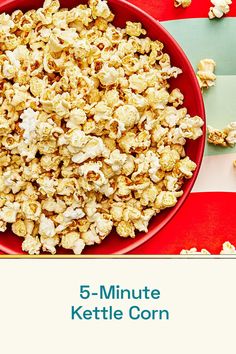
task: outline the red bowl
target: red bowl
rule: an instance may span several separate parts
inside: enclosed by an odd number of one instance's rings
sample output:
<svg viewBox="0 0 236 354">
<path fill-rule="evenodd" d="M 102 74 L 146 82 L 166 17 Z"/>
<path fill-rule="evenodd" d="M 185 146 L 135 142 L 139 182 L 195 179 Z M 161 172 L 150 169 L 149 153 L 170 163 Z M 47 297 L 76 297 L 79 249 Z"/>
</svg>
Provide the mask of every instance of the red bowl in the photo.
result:
<svg viewBox="0 0 236 354">
<path fill-rule="evenodd" d="M 205 120 L 205 111 L 201 92 L 193 69 L 188 59 L 181 48 L 172 36 L 163 28 L 159 22 L 135 6 L 123 0 L 109 0 L 109 4 L 115 15 L 114 25 L 124 28 L 126 21 L 141 22 L 147 31 L 147 35 L 153 40 L 157 39 L 164 43 L 165 47 L 165 52 L 169 54 L 172 60 L 172 65 L 182 68 L 183 74 L 176 79 L 172 80 L 171 84 L 172 88 L 178 87 L 183 93 L 185 97 L 185 105 L 192 116 L 197 115 L 201 117 Z M 126 239 L 120 237 L 113 231 L 101 244 L 86 248 L 84 254 L 124 254 L 134 249 L 154 236 L 158 237 L 158 233 L 174 216 L 182 206 L 189 194 L 197 177 L 203 156 L 205 143 L 205 134 L 206 128 L 204 124 L 203 131 L 203 136 L 195 141 L 188 140 L 186 147 L 187 154 L 197 164 L 197 168 L 193 175 L 192 179 L 186 181 L 183 188 L 184 193 L 175 207 L 166 210 L 153 218 L 150 224 L 148 233 L 139 233 L 135 239 L 130 238 Z M 5 12 L 10 13 L 17 9 L 28 10 L 34 8 L 38 8 L 43 5 L 43 0 L 6 0 L 0 1 L 0 12 Z M 23 254 L 21 247 L 22 239 L 13 235 L 11 230 L 1 235 L 0 240 L 0 250 L 9 254 Z M 72 0 L 61 0 L 62 7 L 74 7 L 81 3 L 85 3 L 88 1 Z M 59 253 L 69 253 L 64 250 L 59 250 Z"/>
</svg>

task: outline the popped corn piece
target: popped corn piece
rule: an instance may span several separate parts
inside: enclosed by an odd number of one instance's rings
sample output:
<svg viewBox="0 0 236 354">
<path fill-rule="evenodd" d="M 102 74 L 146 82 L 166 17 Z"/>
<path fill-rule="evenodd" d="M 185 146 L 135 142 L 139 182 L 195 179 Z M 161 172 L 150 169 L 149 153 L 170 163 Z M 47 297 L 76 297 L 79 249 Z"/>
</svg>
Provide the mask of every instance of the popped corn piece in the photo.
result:
<svg viewBox="0 0 236 354">
<path fill-rule="evenodd" d="M 169 150 L 171 149 L 162 152 L 160 159 L 160 165 L 163 171 L 168 171 L 166 172 L 172 171 L 176 164 L 180 159 L 179 153 L 175 150 Z"/>
<path fill-rule="evenodd" d="M 153 87 L 151 87 L 146 90 L 147 99 L 150 106 L 154 109 L 164 109 L 168 102 L 169 98 L 169 94 L 166 88 L 162 88 L 159 90 Z"/>
<path fill-rule="evenodd" d="M 0 211 L 0 220 L 1 220 L 7 223 L 12 223 L 16 222 L 17 218 L 17 215 L 20 211 L 20 204 L 17 202 L 6 202 L 4 206 Z"/>
<path fill-rule="evenodd" d="M 138 111 L 134 106 L 126 104 L 117 108 L 115 111 L 114 116 L 119 122 L 123 123 L 126 129 L 133 128 L 138 122 L 140 118 L 139 112 Z"/>
<path fill-rule="evenodd" d="M 186 138 L 190 139 L 195 140 L 202 136 L 203 133 L 201 128 L 204 124 L 203 120 L 198 116 L 190 117 L 191 116 L 186 116 L 181 122 L 179 126 L 183 133 L 183 137 Z"/>
<path fill-rule="evenodd" d="M 233 161 L 233 165 L 236 169 L 236 160 Z"/>
<path fill-rule="evenodd" d="M 52 254 L 56 254 L 56 247 L 59 243 L 60 242 L 60 238 L 58 236 L 50 237 L 46 237 L 42 236 L 41 235 L 40 240 L 42 246 L 42 250 L 45 252 L 48 252 Z"/>
<path fill-rule="evenodd" d="M 97 157 L 102 156 L 106 157 L 109 153 L 108 149 L 106 148 L 102 139 L 100 138 L 95 137 L 91 137 L 85 146 L 81 149 L 82 151 L 77 153 L 73 155 L 72 160 L 74 162 L 79 164 L 89 159 L 94 159 Z"/>
<path fill-rule="evenodd" d="M 127 159 L 127 155 L 125 154 L 121 154 L 119 149 L 115 149 L 110 155 L 109 159 L 106 159 L 104 160 L 106 164 L 110 165 L 112 169 L 115 173 L 119 173 L 124 165 Z"/>
<path fill-rule="evenodd" d="M 116 230 L 119 236 L 126 238 L 129 237 L 134 238 L 135 236 L 135 228 L 131 221 L 120 221 L 116 227 Z"/>
<path fill-rule="evenodd" d="M 122 171 L 125 176 L 129 176 L 134 172 L 135 166 L 134 157 L 132 155 L 128 154 L 126 154 L 126 160 L 122 167 Z"/>
<path fill-rule="evenodd" d="M 177 168 L 185 177 L 186 178 L 191 178 L 193 175 L 193 170 L 194 172 L 197 166 L 193 161 L 192 162 L 188 156 L 183 159 L 180 160 L 177 164 Z"/>
<path fill-rule="evenodd" d="M 139 219 L 138 220 L 134 220 L 133 222 L 136 229 L 141 232 L 148 232 L 148 226 L 151 219 L 155 214 L 155 211 L 151 209 L 145 209 L 143 213 Z"/>
<path fill-rule="evenodd" d="M 179 190 L 178 178 L 171 175 L 167 175 L 165 178 L 165 181 L 167 190 L 172 192 L 177 190 L 178 188 Z"/>
<path fill-rule="evenodd" d="M 39 189 L 38 189 L 41 194 L 51 197 L 52 196 L 55 194 L 58 182 L 54 179 L 48 178 L 50 177 L 44 176 L 46 177 L 41 177 L 37 179 L 37 182 L 39 186 Z"/>
<path fill-rule="evenodd" d="M 129 36 L 133 36 L 138 37 L 143 34 L 144 35 L 146 34 L 146 30 L 143 29 L 141 23 L 137 22 L 126 21 L 126 32 Z"/>
<path fill-rule="evenodd" d="M 192 248 L 188 250 L 183 249 L 180 253 L 182 255 L 200 255 L 198 254 L 206 255 L 210 255 L 210 252 L 208 250 L 204 249 L 200 250 L 202 251 L 197 251 L 197 248 Z"/>
<path fill-rule="evenodd" d="M 108 19 L 112 14 L 107 4 L 107 1 L 103 0 L 90 0 L 89 3 L 90 6 L 92 11 L 92 15 L 95 20 L 97 17 L 101 17 L 105 19 Z"/>
<path fill-rule="evenodd" d="M 36 255 L 40 254 L 41 244 L 38 237 L 34 237 L 29 235 L 27 235 L 24 240 L 22 244 L 22 250 L 29 253 L 31 255 Z"/>
<path fill-rule="evenodd" d="M 89 245 L 100 244 L 101 243 L 101 239 L 96 232 L 94 228 L 91 228 L 90 230 L 81 233 L 81 239 L 86 243 L 84 244 Z"/>
<path fill-rule="evenodd" d="M 107 123 L 106 128 L 109 132 L 109 137 L 112 139 L 119 139 L 122 135 L 122 133 L 126 130 L 125 125 L 122 121 L 120 121 L 117 119 L 112 119 Z"/>
<path fill-rule="evenodd" d="M 236 122 L 233 122 L 229 124 L 224 130 L 224 131 L 227 135 L 226 139 L 227 145 L 228 143 L 231 147 L 232 146 L 236 144 Z"/>
<path fill-rule="evenodd" d="M 121 221 L 123 216 L 123 211 L 124 207 L 122 202 L 116 202 L 118 203 L 113 203 L 110 211 L 112 217 L 114 221 Z"/>
<path fill-rule="evenodd" d="M 106 237 L 111 231 L 113 226 L 113 222 L 111 220 L 107 219 L 105 214 L 96 213 L 93 217 L 95 230 L 97 233 L 102 239 Z"/>
<path fill-rule="evenodd" d="M 27 230 L 26 225 L 24 221 L 19 219 L 20 220 L 18 220 L 12 224 L 12 230 L 16 235 L 21 237 L 25 237 L 27 233 Z"/>
<path fill-rule="evenodd" d="M 107 183 L 107 180 L 101 170 L 102 164 L 101 162 L 96 162 L 98 163 L 86 163 L 83 165 L 79 167 L 79 174 L 85 178 L 88 181 L 92 183 L 94 183 L 95 187 L 99 188 L 101 186 Z"/>
<path fill-rule="evenodd" d="M 144 77 L 140 74 L 134 74 L 129 77 L 129 84 L 130 88 L 131 88 L 136 91 L 136 92 L 141 93 L 146 90 L 146 89 L 148 85 Z"/>
<path fill-rule="evenodd" d="M 50 218 L 47 218 L 43 213 L 40 218 L 39 230 L 39 234 L 44 237 L 54 237 L 56 233 L 55 230 L 55 226 L 53 222 Z"/>
<path fill-rule="evenodd" d="M 158 192 L 158 191 L 155 185 L 153 184 L 151 184 L 148 188 L 144 190 L 144 191 L 141 195 L 140 201 L 143 207 L 144 206 L 148 206 L 150 203 L 151 205 L 155 202 Z"/>
<path fill-rule="evenodd" d="M 232 1 L 230 0 L 211 0 L 211 3 L 215 6 L 211 7 L 210 6 L 209 14 L 208 12 L 209 19 L 220 18 L 222 17 L 230 11 L 230 6 L 228 6 L 232 4 Z"/>
<path fill-rule="evenodd" d="M 219 145 L 224 147 L 228 146 L 227 145 L 226 139 L 227 135 L 225 132 L 218 129 L 216 129 L 210 126 L 208 126 L 208 140 L 207 138 L 208 143 L 215 145 Z"/>
<path fill-rule="evenodd" d="M 233 245 L 228 241 L 223 244 L 223 248 L 220 253 L 221 254 L 236 254 L 236 250 L 234 245 Z"/>
<path fill-rule="evenodd" d="M 56 193 L 59 195 L 65 196 L 69 196 L 74 193 L 75 189 L 75 183 L 74 179 L 68 178 L 58 179 L 58 184 L 56 189 Z"/>
<path fill-rule="evenodd" d="M 19 125 L 20 128 L 24 130 L 24 132 L 23 136 L 25 140 L 25 141 L 27 144 L 30 140 L 34 132 L 35 132 L 38 121 L 37 120 L 39 113 L 40 112 L 35 112 L 33 109 L 29 108 L 22 113 L 20 117 L 22 120 L 22 121 Z"/>
<path fill-rule="evenodd" d="M 102 85 L 106 86 L 110 86 L 111 85 L 116 84 L 116 83 L 118 79 L 119 74 L 117 70 L 113 67 L 109 67 L 108 64 L 104 64 L 101 70 L 98 72 L 97 77 L 100 81 Z"/>
<path fill-rule="evenodd" d="M 123 211 L 123 220 L 126 221 L 133 221 L 139 219 L 140 219 L 141 215 L 141 214 L 140 210 L 139 210 L 134 207 L 128 205 L 128 206 L 125 207 Z"/>
<path fill-rule="evenodd" d="M 1 220 L 0 221 L 0 232 L 5 232 L 7 229 L 7 223 Z"/>
<path fill-rule="evenodd" d="M 184 100 L 184 96 L 178 88 L 175 89 L 174 88 L 170 94 L 169 99 L 169 103 L 173 104 L 174 107 L 177 107 L 182 105 Z"/>
<path fill-rule="evenodd" d="M 80 237 L 80 233 L 73 231 L 74 232 L 70 232 L 62 236 L 61 242 L 61 246 L 66 249 L 70 249 L 74 251 L 75 254 L 81 254 L 85 246 L 85 242 Z"/>
<path fill-rule="evenodd" d="M 229 146 L 234 146 L 236 143 L 236 122 L 231 122 L 229 125 L 221 130 L 213 128 L 210 126 L 208 126 L 208 142 L 215 145 L 219 145 L 224 147 Z"/>
<path fill-rule="evenodd" d="M 35 76 L 30 79 L 30 91 L 32 94 L 32 95 L 36 97 L 41 96 L 41 95 L 46 87 L 46 82 L 43 80 Z"/>
<path fill-rule="evenodd" d="M 83 240 L 82 239 L 78 239 L 74 244 L 73 249 L 72 247 L 74 254 L 79 255 L 81 254 L 85 246 L 85 244 Z"/>
<path fill-rule="evenodd" d="M 216 66 L 216 64 L 214 60 L 212 59 L 203 59 L 199 62 L 198 66 L 197 77 L 201 89 L 207 88 L 205 89 L 207 89 L 212 86 L 215 86 L 216 75 L 214 73 Z"/>
<path fill-rule="evenodd" d="M 0 15 L 0 34 L 2 34 L 9 33 L 12 28 L 14 27 L 14 23 L 11 19 L 11 18 L 8 14 L 2 13 Z"/>
<path fill-rule="evenodd" d="M 81 208 L 78 208 L 71 206 L 69 207 L 64 211 L 63 215 L 68 221 L 80 219 L 84 217 L 85 215 L 85 214 Z"/>
<path fill-rule="evenodd" d="M 162 191 L 157 197 L 155 203 L 155 208 L 157 208 L 161 210 L 163 209 L 172 207 L 176 205 L 177 201 L 176 193 L 167 191 Z"/>
<path fill-rule="evenodd" d="M 41 214 L 41 204 L 37 201 L 24 201 L 22 204 L 21 208 L 22 212 L 23 213 L 25 218 L 27 219 L 36 221 L 40 219 L 39 218 Z"/>
<path fill-rule="evenodd" d="M 191 5 L 192 1 L 193 0 L 174 0 L 174 6 L 177 7 L 182 6 L 184 8 L 189 7 Z"/>
<path fill-rule="evenodd" d="M 86 113 L 81 109 L 75 108 L 70 112 L 69 117 L 69 118 L 66 125 L 67 125 L 67 127 L 72 129 L 74 128 L 78 128 L 80 125 L 85 123 L 87 119 Z"/>
</svg>

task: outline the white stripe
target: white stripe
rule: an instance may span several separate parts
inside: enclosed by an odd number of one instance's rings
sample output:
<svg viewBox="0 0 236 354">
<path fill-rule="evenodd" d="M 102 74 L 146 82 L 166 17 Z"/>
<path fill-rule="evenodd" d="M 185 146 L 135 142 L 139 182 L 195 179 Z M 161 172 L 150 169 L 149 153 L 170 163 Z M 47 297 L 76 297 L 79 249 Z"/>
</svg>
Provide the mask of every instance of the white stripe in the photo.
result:
<svg viewBox="0 0 236 354">
<path fill-rule="evenodd" d="M 233 154 L 205 156 L 203 160 L 201 168 L 196 182 L 193 189 L 193 192 L 216 192 L 214 191 L 223 192 L 236 192 L 236 169 L 233 165 L 233 161 L 236 160 L 236 153 Z"/>
</svg>

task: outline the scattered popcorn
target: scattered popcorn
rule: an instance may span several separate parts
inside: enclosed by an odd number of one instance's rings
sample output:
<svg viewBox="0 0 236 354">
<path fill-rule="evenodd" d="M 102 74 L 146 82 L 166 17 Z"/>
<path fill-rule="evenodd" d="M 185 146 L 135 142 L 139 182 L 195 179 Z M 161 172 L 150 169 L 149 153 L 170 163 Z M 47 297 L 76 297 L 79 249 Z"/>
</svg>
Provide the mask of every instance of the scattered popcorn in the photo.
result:
<svg viewBox="0 0 236 354">
<path fill-rule="evenodd" d="M 224 146 L 222 147 L 233 146 L 236 144 L 236 122 L 231 122 L 228 126 L 222 129 L 223 130 L 216 129 L 210 126 L 208 126 L 208 141 L 210 144 Z"/>
<path fill-rule="evenodd" d="M 202 249 L 201 251 L 197 251 L 197 248 L 192 248 L 189 250 L 183 250 L 179 253 L 182 255 L 200 255 L 198 254 L 206 255 L 210 255 L 210 251 L 209 253 L 206 249 Z"/>
<path fill-rule="evenodd" d="M 210 8 L 208 15 L 210 19 L 219 18 L 221 18 L 230 11 L 230 5 L 232 4 L 232 0 L 211 0 L 211 2 L 214 6 Z"/>
<path fill-rule="evenodd" d="M 174 0 L 174 6 L 177 7 L 182 6 L 184 8 L 189 7 L 191 5 L 192 1 L 193 0 Z"/>
<path fill-rule="evenodd" d="M 208 255 L 212 254 L 208 251 L 209 250 L 203 249 L 200 251 L 196 250 L 198 249 L 194 247 L 189 250 L 184 249 L 179 253 L 182 255 L 196 255 L 203 254 Z M 227 254 L 225 255 L 236 254 L 236 249 L 234 245 L 233 245 L 228 241 L 223 244 L 222 249 L 220 253 L 222 255 Z"/>
<path fill-rule="evenodd" d="M 235 246 L 234 246 L 228 241 L 223 244 L 223 248 L 221 252 L 219 253 L 222 254 L 236 254 L 236 251 Z"/>
<path fill-rule="evenodd" d="M 191 117 L 183 106 L 185 97 L 178 88 L 170 90 L 169 80 L 177 77 L 183 71 L 171 65 L 171 58 L 164 50 L 164 43 L 145 37 L 146 31 L 141 24 L 128 21 L 124 29 L 113 26 L 114 17 L 106 0 L 89 0 L 87 5 L 80 5 L 70 10 L 61 8 L 58 0 L 46 0 L 41 8 L 27 12 L 23 15 L 16 11 L 12 15 L 0 14 L 1 57 L 0 66 L 1 103 L 0 108 L 0 231 L 5 232 L 9 223 L 14 234 L 23 238 L 22 250 L 32 255 L 47 252 L 55 255 L 59 246 L 79 255 L 85 247 L 100 243 L 114 230 L 122 237 L 135 237 L 137 231 L 147 233 L 150 219 L 162 210 L 175 206 L 183 192 L 182 187 L 185 180 L 193 175 L 196 165 L 185 153 L 186 140 L 201 137 L 203 121 L 200 117 Z M 233 144 L 236 128 L 231 124 L 227 129 L 227 144 Z M 214 69 L 214 65 L 204 63 L 202 71 L 207 73 Z M 187 6 L 188 1 L 181 1 L 181 6 Z M 209 80 L 207 76 L 205 80 L 210 87 Z"/>
<path fill-rule="evenodd" d="M 197 77 L 201 89 L 207 88 L 205 89 L 207 89 L 210 87 L 215 86 L 216 76 L 214 73 L 216 66 L 216 64 L 214 60 L 210 59 L 203 59 L 199 62 L 198 66 Z"/>
</svg>

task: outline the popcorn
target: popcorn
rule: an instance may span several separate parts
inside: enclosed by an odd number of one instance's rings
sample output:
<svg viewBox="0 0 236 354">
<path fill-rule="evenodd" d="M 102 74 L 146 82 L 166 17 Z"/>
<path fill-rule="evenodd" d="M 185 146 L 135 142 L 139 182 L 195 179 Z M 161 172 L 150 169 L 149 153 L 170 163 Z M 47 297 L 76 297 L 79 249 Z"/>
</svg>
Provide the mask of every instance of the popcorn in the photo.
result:
<svg viewBox="0 0 236 354">
<path fill-rule="evenodd" d="M 182 105 L 184 100 L 184 97 L 180 90 L 177 88 L 173 90 L 172 91 L 170 94 L 169 99 L 169 103 L 173 104 L 174 107 L 177 107 Z"/>
<path fill-rule="evenodd" d="M 41 246 L 42 244 L 42 249 L 44 252 L 48 252 L 52 254 L 55 254 L 56 252 L 56 247 L 59 243 L 60 240 L 59 237 L 55 236 L 56 237 L 45 237 L 41 236 L 40 238 Z"/>
<path fill-rule="evenodd" d="M 180 157 L 177 151 L 176 150 L 172 150 L 168 149 L 169 150 L 165 150 L 161 155 L 160 160 L 160 165 L 163 171 L 168 171 L 166 172 L 173 170 L 173 169 L 178 161 L 180 160 Z"/>
<path fill-rule="evenodd" d="M 228 6 L 232 4 L 232 1 L 230 0 L 211 0 L 211 3 L 215 6 L 211 7 L 210 6 L 209 14 L 208 12 L 209 19 L 220 18 L 222 17 L 230 11 L 230 6 Z"/>
<path fill-rule="evenodd" d="M 54 237 L 56 233 L 55 230 L 55 226 L 52 220 L 48 218 L 43 214 L 42 214 L 40 218 L 39 230 L 39 234 L 44 237 Z"/>
<path fill-rule="evenodd" d="M 216 64 L 214 60 L 210 59 L 202 59 L 198 65 L 197 78 L 201 89 L 207 88 L 205 89 L 207 89 L 212 86 L 215 86 L 216 75 L 214 73 L 216 66 Z"/>
<path fill-rule="evenodd" d="M 97 243 L 98 244 L 102 243 L 101 242 L 101 241 L 100 237 L 99 237 L 94 229 L 95 228 L 91 229 L 90 230 L 83 233 L 81 233 L 81 238 L 87 246 L 88 245 L 93 245 Z"/>
<path fill-rule="evenodd" d="M 126 26 L 126 33 L 130 36 L 134 36 L 138 37 L 142 34 L 146 35 L 146 32 L 142 27 L 140 23 L 138 23 L 127 21 Z"/>
<path fill-rule="evenodd" d="M 225 132 L 218 129 L 216 129 L 210 126 L 208 126 L 208 140 L 207 138 L 208 143 L 215 145 L 219 145 L 224 147 L 228 146 L 227 145 L 226 139 L 227 135 Z"/>
<path fill-rule="evenodd" d="M 29 253 L 31 255 L 36 255 L 40 254 L 41 244 L 41 243 L 38 237 L 34 237 L 29 235 L 27 235 L 24 240 L 22 244 L 22 250 Z"/>
<path fill-rule="evenodd" d="M 14 234 L 23 238 L 22 249 L 30 254 L 50 253 L 55 254 L 60 246 L 79 255 L 86 246 L 99 244 L 111 233 L 113 226 L 121 237 L 135 237 L 137 231 L 148 232 L 149 220 L 163 209 L 174 206 L 183 192 L 181 188 L 185 179 L 191 177 L 197 165 L 188 158 L 184 147 L 187 139 L 196 139 L 201 136 L 203 122 L 200 117 L 191 117 L 183 106 L 185 96 L 176 88 L 170 91 L 169 79 L 178 77 L 182 70 L 171 66 L 171 58 L 164 50 L 164 44 L 145 36 L 146 32 L 141 23 L 127 22 L 125 28 L 115 27 L 112 22 L 114 17 L 106 0 L 91 0 L 70 10 L 66 8 L 60 9 L 59 0 L 46 0 L 41 8 L 24 13 L 19 10 L 10 15 L 0 14 L 0 34 L 2 45 L 0 57 L 1 94 L 0 109 L 0 231 L 4 233 L 9 222 Z M 235 128 L 233 123 L 226 128 L 225 144 L 234 144 Z M 209 85 L 209 73 L 214 70 L 214 64 L 204 62 L 202 70 Z"/>
<path fill-rule="evenodd" d="M 197 167 L 195 163 L 188 158 L 190 157 L 185 157 L 185 158 L 179 161 L 177 165 L 177 169 L 186 177 L 184 178 L 191 178 L 193 176 L 193 172 L 196 168 Z"/>
<path fill-rule="evenodd" d="M 176 193 L 167 191 L 169 192 L 162 191 L 157 197 L 155 203 L 155 207 L 161 210 L 163 209 L 172 207 L 176 205 L 177 201 Z"/>
<path fill-rule="evenodd" d="M 208 141 L 210 144 L 219 145 L 225 147 L 230 146 L 234 146 L 236 143 L 236 122 L 231 122 L 229 125 L 221 130 L 213 128 L 210 126 L 208 126 Z"/>
<path fill-rule="evenodd" d="M 117 108 L 114 114 L 115 118 L 120 122 L 123 123 L 126 129 L 131 128 L 133 128 L 138 122 L 140 118 L 139 112 L 138 111 L 134 106 L 130 105 L 124 105 Z"/>
<path fill-rule="evenodd" d="M 228 241 L 223 244 L 223 248 L 221 252 L 219 253 L 222 254 L 236 254 L 236 250 L 234 245 L 233 245 Z"/>
<path fill-rule="evenodd" d="M 86 113 L 81 109 L 74 108 L 71 112 L 70 112 L 68 121 L 66 125 L 67 125 L 67 127 L 72 129 L 74 128 L 78 128 L 80 125 L 85 123 L 87 119 Z"/>
<path fill-rule="evenodd" d="M 181 122 L 179 126 L 183 133 L 183 137 L 186 138 L 190 139 L 195 140 L 202 136 L 203 133 L 201 128 L 204 124 L 203 120 L 199 117 L 198 116 L 192 117 L 186 116 Z"/>
<path fill-rule="evenodd" d="M 19 125 L 20 128 L 24 130 L 23 136 L 25 140 L 26 144 L 27 143 L 30 141 L 31 137 L 35 132 L 37 124 L 37 120 L 39 112 L 35 112 L 33 109 L 29 108 L 22 113 L 20 117 L 22 121 Z"/>
<path fill-rule="evenodd" d="M 134 74 L 129 77 L 129 82 L 130 88 L 131 88 L 136 91 L 136 92 L 141 93 L 146 90 L 147 86 L 148 86 L 146 82 L 144 77 L 142 75 L 138 74 Z"/>
<path fill-rule="evenodd" d="M 193 0 L 174 0 L 174 6 L 177 7 L 182 6 L 184 8 L 189 7 L 191 5 L 192 1 Z"/>
<path fill-rule="evenodd" d="M 26 219 L 38 221 L 41 214 L 41 206 L 39 202 L 35 201 L 26 201 L 22 203 L 21 209 L 23 214 Z"/>
<path fill-rule="evenodd" d="M 205 255 L 210 255 L 210 251 L 209 253 L 206 249 L 202 249 L 201 251 L 197 251 L 197 248 L 190 248 L 192 249 L 188 250 L 183 249 L 180 253 L 182 255 L 198 255 L 200 254 Z"/>
<path fill-rule="evenodd" d="M 0 15 L 0 34 L 4 34 L 10 32 L 10 30 L 14 27 L 14 23 L 11 19 L 11 17 L 7 14 L 3 13 L 1 14 Z"/>
<path fill-rule="evenodd" d="M 108 86 L 112 85 L 116 83 L 119 75 L 118 71 L 114 68 L 113 67 L 109 67 L 106 63 L 98 73 L 97 76 L 100 81 L 102 85 L 107 86 Z"/>
<path fill-rule="evenodd" d="M 119 173 L 122 169 L 122 168 L 125 163 L 127 159 L 126 154 L 121 154 L 119 149 L 115 149 L 110 155 L 109 159 L 105 159 L 104 162 L 111 166 L 112 169 L 115 173 Z"/>
<path fill-rule="evenodd" d="M 220 253 L 221 255 L 225 255 L 236 254 L 236 250 L 234 245 L 232 245 L 229 241 L 225 241 L 223 245 Z M 184 249 L 179 253 L 182 255 L 196 255 L 200 254 L 209 255 L 211 254 L 208 250 L 204 249 L 203 248 L 200 252 L 196 250 L 198 249 L 194 247 L 189 250 Z"/>
<path fill-rule="evenodd" d="M 84 240 L 80 238 L 80 234 L 77 232 L 70 232 L 62 236 L 61 243 L 62 247 L 66 249 L 71 249 L 73 250 L 75 254 L 81 254 L 81 253 L 85 246 L 85 244 Z"/>
<path fill-rule="evenodd" d="M 134 238 L 135 236 L 135 228 L 131 221 L 122 221 L 120 222 L 119 222 L 116 228 L 118 235 L 125 238 L 130 237 Z"/>
<path fill-rule="evenodd" d="M 0 211 L 0 220 L 1 220 L 7 223 L 12 223 L 16 222 L 17 218 L 17 215 L 20 210 L 20 204 L 16 202 L 10 203 L 12 202 L 6 202 L 6 203 L 2 209 Z"/>
</svg>

